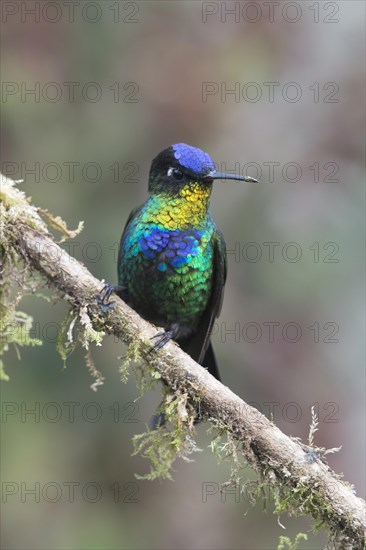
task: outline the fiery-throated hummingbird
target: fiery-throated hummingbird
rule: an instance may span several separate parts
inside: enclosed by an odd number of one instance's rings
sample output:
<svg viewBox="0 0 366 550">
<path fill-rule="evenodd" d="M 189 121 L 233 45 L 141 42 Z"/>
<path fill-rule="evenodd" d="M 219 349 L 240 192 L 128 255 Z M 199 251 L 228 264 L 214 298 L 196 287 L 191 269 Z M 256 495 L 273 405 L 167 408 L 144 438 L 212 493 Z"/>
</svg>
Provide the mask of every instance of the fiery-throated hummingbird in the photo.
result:
<svg viewBox="0 0 366 550">
<path fill-rule="evenodd" d="M 195 360 L 209 370 L 210 374 L 221 380 L 210 340 L 214 322 L 220 313 L 227 271 L 226 248 L 222 232 L 215 224 L 209 208 L 209 202 L 213 181 L 217 179 L 229 179 L 256 182 L 254 178 L 233 174 L 219 173 L 208 154 L 197 148 L 181 143 L 169 147 L 158 154 L 151 164 L 148 187 L 150 195 L 146 202 L 132 211 L 127 221 L 120 243 L 118 261 L 118 285 L 105 285 L 102 294 L 102 302 L 106 303 L 113 291 L 117 294 L 146 320 L 166 330 L 157 335 L 155 346 L 160 347 L 172 338 Z"/>
</svg>

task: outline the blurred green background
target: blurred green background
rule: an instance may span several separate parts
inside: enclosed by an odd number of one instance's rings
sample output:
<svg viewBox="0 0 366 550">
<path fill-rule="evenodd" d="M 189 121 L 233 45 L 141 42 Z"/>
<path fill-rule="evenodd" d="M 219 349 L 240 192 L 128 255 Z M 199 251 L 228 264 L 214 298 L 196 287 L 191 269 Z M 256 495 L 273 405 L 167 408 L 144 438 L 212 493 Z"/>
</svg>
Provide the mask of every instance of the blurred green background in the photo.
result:
<svg viewBox="0 0 366 550">
<path fill-rule="evenodd" d="M 260 185 L 216 182 L 211 203 L 215 219 L 224 232 L 229 252 L 229 271 L 224 306 L 213 337 L 224 383 L 275 421 L 284 432 L 306 440 L 314 403 L 321 420 L 315 443 L 328 448 L 342 445 L 342 451 L 329 457 L 329 465 L 356 486 L 359 496 L 364 496 L 365 425 L 363 248 L 364 54 L 364 2 L 179 2 L 2 2 L 2 75 L 3 81 L 2 172 L 12 178 L 26 178 L 21 187 L 40 206 L 62 216 L 73 229 L 83 219 L 86 229 L 75 239 L 72 251 L 96 276 L 115 283 L 117 242 L 130 210 L 145 199 L 150 161 L 160 150 L 175 142 L 185 142 L 208 151 L 220 168 L 260 175 Z M 251 509 L 248 493 L 219 495 L 216 484 L 228 480 L 229 466 L 215 464 L 204 424 L 197 429 L 197 442 L 204 452 L 196 454 L 194 463 L 176 462 L 173 482 L 136 481 L 134 474 L 148 472 L 148 462 L 132 456 L 131 436 L 143 432 L 160 393 L 155 390 L 133 405 L 138 393 L 133 375 L 125 386 L 117 373 L 124 347 L 109 336 L 102 347 L 92 350 L 96 364 L 107 380 L 94 394 L 81 349 L 72 354 L 65 371 L 55 348 L 56 333 L 67 306 L 30 297 L 20 307 L 34 316 L 34 335 L 46 339 L 44 346 L 23 350 L 20 363 L 12 351 L 6 359 L 10 382 L 2 383 L 2 547 L 8 549 L 80 549 L 206 548 L 276 549 L 279 535 L 292 536 L 311 527 L 311 520 L 282 517 L 284 532 L 271 512 L 263 514 L 261 502 Z M 303 548 L 324 548 L 326 536 L 310 534 Z M 243 483 L 256 477 L 247 467 L 242 474 Z"/>
</svg>

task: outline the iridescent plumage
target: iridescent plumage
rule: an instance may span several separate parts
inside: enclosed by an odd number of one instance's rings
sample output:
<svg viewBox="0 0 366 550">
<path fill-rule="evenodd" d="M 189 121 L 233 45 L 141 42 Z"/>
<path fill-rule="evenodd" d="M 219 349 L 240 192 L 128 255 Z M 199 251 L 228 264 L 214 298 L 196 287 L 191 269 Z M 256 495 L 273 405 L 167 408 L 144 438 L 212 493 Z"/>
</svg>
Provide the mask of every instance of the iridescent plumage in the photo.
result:
<svg viewBox="0 0 366 550">
<path fill-rule="evenodd" d="M 220 311 L 226 277 L 226 253 L 224 240 L 209 211 L 209 202 L 213 180 L 218 179 L 238 179 L 249 181 L 256 180 L 237 175 L 220 174 L 216 172 L 214 163 L 208 154 L 194 147 L 179 143 L 164 150 L 153 160 L 149 178 L 149 197 L 145 203 L 131 212 L 121 239 L 118 262 L 118 287 L 106 286 L 104 299 L 114 290 L 133 308 L 147 320 L 166 329 L 156 345 L 162 345 L 171 338 L 175 339 L 186 352 L 208 369 L 215 377 L 220 378 L 210 342 L 213 324 Z"/>
<path fill-rule="evenodd" d="M 210 216 L 204 216 L 198 221 L 196 216 L 192 215 L 192 221 L 182 213 L 178 203 L 183 200 L 181 196 L 172 198 L 159 195 L 151 197 L 131 218 L 126 228 L 121 242 L 118 266 L 119 285 L 127 287 L 128 301 L 133 308 L 156 325 L 169 329 L 178 319 L 181 326 L 179 337 L 195 329 L 210 297 L 212 284 L 212 270 L 213 250 L 212 239 L 215 227 Z"/>
</svg>

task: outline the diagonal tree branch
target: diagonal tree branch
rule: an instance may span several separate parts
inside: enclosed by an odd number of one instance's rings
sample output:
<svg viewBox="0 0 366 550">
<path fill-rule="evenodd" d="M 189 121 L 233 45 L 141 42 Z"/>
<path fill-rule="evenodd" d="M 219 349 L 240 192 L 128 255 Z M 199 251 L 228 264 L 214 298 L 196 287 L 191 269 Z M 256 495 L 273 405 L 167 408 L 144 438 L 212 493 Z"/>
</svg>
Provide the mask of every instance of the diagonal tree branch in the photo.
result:
<svg viewBox="0 0 366 550">
<path fill-rule="evenodd" d="M 336 548 L 363 548 L 365 543 L 365 523 L 366 509 L 364 501 L 356 496 L 350 486 L 342 481 L 331 469 L 299 442 L 285 435 L 271 422 L 254 408 L 248 405 L 228 388 L 213 377 L 172 342 L 152 353 L 150 338 L 157 333 L 157 329 L 145 321 L 122 301 L 116 297 L 115 307 L 106 315 L 102 314 L 95 298 L 103 285 L 85 267 L 66 253 L 53 239 L 40 217 L 36 208 L 30 205 L 24 194 L 14 187 L 14 182 L 5 178 L 2 182 L 1 203 L 1 213 L 5 220 L 2 224 L 2 239 L 6 255 L 10 250 L 44 276 L 51 285 L 74 307 L 87 307 L 88 314 L 98 329 L 115 335 L 128 345 L 139 339 L 139 353 L 161 376 L 174 392 L 178 389 L 193 401 L 200 401 L 202 409 L 208 417 L 218 422 L 236 440 L 241 443 L 245 457 L 262 478 L 268 482 L 291 491 L 300 511 L 308 513 L 328 526 Z"/>
</svg>

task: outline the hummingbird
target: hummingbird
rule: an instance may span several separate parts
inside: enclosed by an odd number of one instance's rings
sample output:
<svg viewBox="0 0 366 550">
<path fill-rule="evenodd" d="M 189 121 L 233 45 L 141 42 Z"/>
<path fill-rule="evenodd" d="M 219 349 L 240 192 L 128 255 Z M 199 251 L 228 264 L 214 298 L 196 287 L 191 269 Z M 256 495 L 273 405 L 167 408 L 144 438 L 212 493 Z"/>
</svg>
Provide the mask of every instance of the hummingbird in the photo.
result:
<svg viewBox="0 0 366 550">
<path fill-rule="evenodd" d="M 258 182 L 255 178 L 235 174 L 218 172 L 211 157 L 201 149 L 182 143 L 177 143 L 161 151 L 152 161 L 148 183 L 149 197 L 143 204 L 132 211 L 125 226 L 120 242 L 117 265 L 118 273 L 118 285 L 105 284 L 101 296 L 102 304 L 106 305 L 113 291 L 146 320 L 165 330 L 154 337 L 154 347 L 160 348 L 172 339 L 187 353 L 220 381 L 220 375 L 210 339 L 215 319 L 219 316 L 222 304 L 227 273 L 226 245 L 223 234 L 214 221 L 210 211 L 209 202 L 214 180 L 239 180 L 249 182 Z"/>
</svg>

